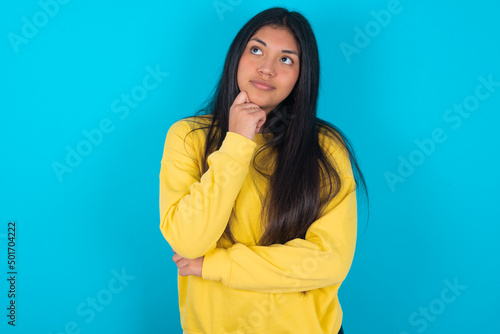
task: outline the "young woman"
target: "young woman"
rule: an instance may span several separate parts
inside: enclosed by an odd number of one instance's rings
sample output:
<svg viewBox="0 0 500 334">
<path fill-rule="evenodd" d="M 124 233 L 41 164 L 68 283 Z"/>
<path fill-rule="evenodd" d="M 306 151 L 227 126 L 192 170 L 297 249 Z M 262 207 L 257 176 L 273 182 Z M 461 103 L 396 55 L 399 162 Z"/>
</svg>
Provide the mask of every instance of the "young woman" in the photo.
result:
<svg viewBox="0 0 500 334">
<path fill-rule="evenodd" d="M 178 287 L 181 322 L 184 334 L 203 333 L 343 333 L 342 322 L 343 313 L 338 298 L 338 291 L 350 268 L 354 254 L 357 231 L 357 212 L 356 189 L 360 179 L 366 192 L 366 185 L 350 143 L 337 127 L 315 116 L 319 84 L 319 58 L 316 40 L 309 23 L 300 13 L 280 8 L 269 8 L 250 19 L 237 34 L 229 49 L 218 85 L 204 108 L 196 114 L 177 121 L 168 130 L 161 162 L 160 181 L 160 230 L 174 251 L 173 260 L 178 268 Z M 353 173 L 352 164 L 358 173 Z"/>
</svg>

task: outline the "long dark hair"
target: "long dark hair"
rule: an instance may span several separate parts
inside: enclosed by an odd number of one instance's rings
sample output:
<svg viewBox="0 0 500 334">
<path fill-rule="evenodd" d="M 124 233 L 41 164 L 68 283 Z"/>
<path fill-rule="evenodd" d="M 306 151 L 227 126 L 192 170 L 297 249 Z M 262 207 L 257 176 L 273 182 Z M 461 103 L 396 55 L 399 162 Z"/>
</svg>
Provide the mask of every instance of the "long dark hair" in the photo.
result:
<svg viewBox="0 0 500 334">
<path fill-rule="evenodd" d="M 205 103 L 204 107 L 193 116 L 184 117 L 203 117 L 211 123 L 205 127 L 196 128 L 192 130 L 207 129 L 204 153 L 201 159 L 201 174 L 208 169 L 206 158 L 214 151 L 219 149 L 228 130 L 230 108 L 240 91 L 237 82 L 237 72 L 239 61 L 250 38 L 263 26 L 287 28 L 294 36 L 299 48 L 300 70 L 299 77 L 290 95 L 269 113 L 261 130 L 269 140 L 256 153 L 252 162 L 256 171 L 269 180 L 269 189 L 266 194 L 262 214 L 265 230 L 257 245 L 266 246 L 277 244 L 283 244 L 295 238 L 305 238 L 306 233 L 311 224 L 320 217 L 323 209 L 341 191 L 342 179 L 337 170 L 335 162 L 330 161 L 319 140 L 319 132 L 323 133 L 335 141 L 348 153 L 351 163 L 355 168 L 354 176 L 357 188 L 361 182 L 368 200 L 368 194 L 365 179 L 359 167 L 351 144 L 343 133 L 334 125 L 315 116 L 318 96 L 320 67 L 317 43 L 310 24 L 304 16 L 297 12 L 274 6 L 257 14 L 246 23 L 237 34 L 229 48 L 219 80 L 211 96 Z M 270 174 L 261 171 L 257 165 L 255 157 L 267 150 L 275 152 L 274 171 Z M 233 244 L 237 242 L 232 233 L 228 223 L 223 235 Z M 322 180 L 329 180 L 329 190 L 322 199 Z"/>
</svg>

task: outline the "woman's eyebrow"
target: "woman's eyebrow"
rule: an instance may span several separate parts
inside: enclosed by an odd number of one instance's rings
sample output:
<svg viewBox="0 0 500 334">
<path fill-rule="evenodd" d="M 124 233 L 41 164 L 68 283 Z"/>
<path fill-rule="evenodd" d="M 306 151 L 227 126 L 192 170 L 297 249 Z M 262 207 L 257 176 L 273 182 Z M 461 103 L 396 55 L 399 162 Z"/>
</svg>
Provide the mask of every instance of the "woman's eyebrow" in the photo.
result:
<svg viewBox="0 0 500 334">
<path fill-rule="evenodd" d="M 282 50 L 281 52 L 290 54 L 294 54 L 294 55 L 298 56 L 298 53 L 294 51 L 290 50 Z M 260 43 L 265 46 L 267 46 L 266 43 L 261 40 L 257 38 L 254 38 L 250 39 L 250 41 L 254 40 Z"/>
</svg>

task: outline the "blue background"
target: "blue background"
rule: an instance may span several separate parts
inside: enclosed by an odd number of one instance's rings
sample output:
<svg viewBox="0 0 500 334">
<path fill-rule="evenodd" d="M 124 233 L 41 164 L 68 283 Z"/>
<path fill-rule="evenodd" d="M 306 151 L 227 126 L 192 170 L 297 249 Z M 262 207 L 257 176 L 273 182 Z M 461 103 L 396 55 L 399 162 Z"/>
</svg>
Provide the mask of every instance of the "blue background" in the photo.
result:
<svg viewBox="0 0 500 334">
<path fill-rule="evenodd" d="M 322 71 L 318 115 L 338 125 L 352 141 L 372 196 L 367 232 L 365 202 L 360 201 L 358 244 L 352 268 L 340 291 L 346 333 L 461 333 L 498 331 L 499 270 L 498 175 L 500 85 L 499 3 L 495 1 L 395 1 L 165 1 L 70 1 L 55 7 L 50 0 L 6 3 L 0 13 L 0 107 L 0 268 L 0 327 L 2 333 L 134 333 L 181 333 L 177 295 L 177 271 L 171 249 L 159 231 L 158 182 L 163 145 L 169 125 L 180 118 L 195 113 L 214 87 L 230 43 L 245 22 L 260 11 L 278 4 L 301 12 L 310 20 L 319 44 Z M 7 222 L 17 221 L 16 328 L 7 325 Z M 68 152 L 79 149 L 87 155 L 72 161 L 73 168 L 58 177 L 53 164 L 66 164 Z M 149 69 L 161 72 L 154 89 L 145 90 L 143 84 Z M 462 117 L 452 111 L 453 106 L 466 103 L 471 112 Z M 121 100 L 126 94 L 136 96 L 139 102 L 128 105 Z M 85 132 L 94 133 L 94 145 L 86 144 Z M 496 82 L 488 90 L 480 79 Z"/>
</svg>

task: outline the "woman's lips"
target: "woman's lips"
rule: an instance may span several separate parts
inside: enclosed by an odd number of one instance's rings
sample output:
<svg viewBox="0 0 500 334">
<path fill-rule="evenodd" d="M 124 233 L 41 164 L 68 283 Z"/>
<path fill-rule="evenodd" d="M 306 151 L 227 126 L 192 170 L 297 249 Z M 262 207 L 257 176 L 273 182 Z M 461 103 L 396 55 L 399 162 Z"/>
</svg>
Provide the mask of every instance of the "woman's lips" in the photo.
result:
<svg viewBox="0 0 500 334">
<path fill-rule="evenodd" d="M 271 90 L 275 88 L 269 85 L 271 84 L 264 83 L 261 81 L 256 80 L 254 81 L 249 81 L 257 88 L 263 90 Z"/>
</svg>

